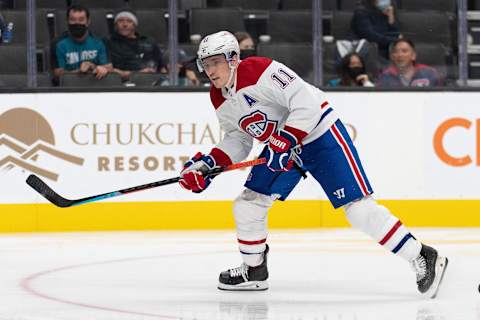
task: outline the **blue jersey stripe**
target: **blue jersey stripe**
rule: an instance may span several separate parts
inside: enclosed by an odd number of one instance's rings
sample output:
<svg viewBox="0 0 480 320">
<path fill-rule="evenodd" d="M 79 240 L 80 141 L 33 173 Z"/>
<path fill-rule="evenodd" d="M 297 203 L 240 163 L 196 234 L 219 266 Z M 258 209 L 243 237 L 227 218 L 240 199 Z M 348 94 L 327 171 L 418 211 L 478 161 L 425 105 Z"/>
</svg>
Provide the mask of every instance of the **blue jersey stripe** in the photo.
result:
<svg viewBox="0 0 480 320">
<path fill-rule="evenodd" d="M 332 112 L 333 109 L 332 108 L 328 108 L 322 115 L 318 123 L 317 122 L 317 127 L 325 117 L 331 112 Z"/>
</svg>

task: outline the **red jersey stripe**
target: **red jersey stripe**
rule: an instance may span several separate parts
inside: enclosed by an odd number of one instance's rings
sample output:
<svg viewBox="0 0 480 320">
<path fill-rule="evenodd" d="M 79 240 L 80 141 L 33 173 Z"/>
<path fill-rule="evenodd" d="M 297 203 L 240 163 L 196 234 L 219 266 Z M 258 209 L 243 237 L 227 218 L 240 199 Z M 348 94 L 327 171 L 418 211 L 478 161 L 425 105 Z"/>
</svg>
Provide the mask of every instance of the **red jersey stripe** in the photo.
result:
<svg viewBox="0 0 480 320">
<path fill-rule="evenodd" d="M 368 189 L 358 167 L 351 151 L 343 137 L 338 130 L 336 126 L 337 125 L 332 125 L 332 130 L 337 138 L 340 142 L 341 143 L 350 163 L 354 171 L 354 173 L 360 183 L 360 186 L 365 196 L 369 194 Z"/>
</svg>

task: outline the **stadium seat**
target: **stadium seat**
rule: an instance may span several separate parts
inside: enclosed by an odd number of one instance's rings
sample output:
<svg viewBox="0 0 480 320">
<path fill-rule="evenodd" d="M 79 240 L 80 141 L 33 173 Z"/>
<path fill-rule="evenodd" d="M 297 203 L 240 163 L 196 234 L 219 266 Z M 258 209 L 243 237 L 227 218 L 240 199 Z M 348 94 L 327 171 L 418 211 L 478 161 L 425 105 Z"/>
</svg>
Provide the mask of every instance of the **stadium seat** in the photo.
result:
<svg viewBox="0 0 480 320">
<path fill-rule="evenodd" d="M 61 77 L 60 82 L 61 87 L 123 87 L 121 79 L 119 75 L 115 73 L 109 73 L 107 76 L 101 79 L 96 79 L 94 75 L 90 74 L 85 75 L 73 74 L 66 74 Z"/>
<path fill-rule="evenodd" d="M 361 0 L 339 0 L 340 4 L 340 10 L 347 11 L 353 11 L 360 3 L 361 5 Z"/>
<path fill-rule="evenodd" d="M 283 63 L 292 69 L 302 77 L 307 76 L 312 69 L 313 64 L 312 49 L 312 45 L 309 43 L 270 43 L 266 44 L 260 43 L 257 48 L 259 57 L 260 56 L 268 57 Z"/>
<path fill-rule="evenodd" d="M 447 57 L 451 52 L 440 43 L 415 43 L 415 47 L 417 55 L 417 62 L 419 63 L 432 65 L 437 66 L 445 66 L 447 63 Z"/>
<path fill-rule="evenodd" d="M 151 37 L 160 43 L 166 43 L 168 40 L 168 25 L 165 16 L 166 11 L 158 9 L 146 9 L 142 10 L 137 10 L 136 13 L 139 24 L 137 28 L 139 34 Z"/>
<path fill-rule="evenodd" d="M 159 73 L 141 73 L 136 72 L 132 73 L 130 78 L 130 82 L 134 83 L 136 87 L 149 87 L 158 86 L 160 85 L 162 81 L 166 79 L 166 76 Z"/>
<path fill-rule="evenodd" d="M 141 9 L 153 9 L 151 8 L 160 9 L 167 9 L 169 0 L 128 0 L 128 5 L 132 8 L 136 10 Z"/>
<path fill-rule="evenodd" d="M 312 1 L 310 0 L 282 0 L 281 3 L 281 8 L 284 10 L 312 10 Z M 337 0 L 323 0 L 322 3 L 322 9 L 326 11 L 334 11 L 338 9 L 338 7 Z"/>
<path fill-rule="evenodd" d="M 193 8 L 206 8 L 206 0 L 180 0 L 180 7 L 177 9 L 184 10 L 189 10 Z"/>
<path fill-rule="evenodd" d="M 245 27 L 241 10 L 237 8 L 216 8 L 212 9 L 198 8 L 192 8 L 190 18 L 190 34 L 200 34 L 202 37 L 220 30 L 227 30 L 233 33 L 239 31 L 245 31 Z"/>
<path fill-rule="evenodd" d="M 332 30 L 332 34 L 336 40 L 344 39 L 351 39 L 353 34 L 351 28 L 351 22 L 353 15 L 353 11 L 337 11 L 333 13 L 331 26 Z"/>
<path fill-rule="evenodd" d="M 260 0 L 262 1 L 254 0 L 222 0 L 221 5 L 225 8 L 230 7 L 235 7 L 250 10 L 277 10 L 279 7 L 279 0 Z"/>
<path fill-rule="evenodd" d="M 456 12 L 456 0 L 434 0 L 436 1 L 428 0 L 400 0 L 400 7 L 402 10 L 417 11 L 428 10 L 433 11 L 452 12 Z"/>
<path fill-rule="evenodd" d="M 0 88 L 6 88 L 4 87 L 13 88 L 27 88 L 27 74 L 0 74 Z M 37 76 L 37 87 L 51 87 L 51 82 L 48 73 L 38 73 Z"/>
<path fill-rule="evenodd" d="M 136 10 L 149 9 L 161 9 L 168 10 L 168 0 L 129 0 L 128 2 L 129 6 Z M 193 8 L 206 8 L 206 0 L 178 0 L 177 3 L 177 10 L 189 10 Z"/>
<path fill-rule="evenodd" d="M 36 3 L 36 8 L 50 8 L 55 9 L 53 8 L 60 9 L 66 9 L 68 4 L 66 0 L 37 0 Z M 28 0 L 15 0 L 14 3 L 14 9 L 25 10 L 26 8 L 26 1 Z"/>
<path fill-rule="evenodd" d="M 95 35 L 99 37 L 109 37 L 110 35 L 107 20 L 107 14 L 113 14 L 113 9 L 91 9 L 90 12 L 90 23 L 89 30 Z M 56 13 L 56 34 L 59 35 L 66 31 L 68 26 L 67 25 L 66 10 L 58 10 Z"/>
<path fill-rule="evenodd" d="M 37 73 L 37 87 L 51 87 L 52 85 L 51 78 L 49 74 L 47 73 Z"/>
<path fill-rule="evenodd" d="M 426 64 L 431 66 L 435 68 L 444 76 L 449 77 L 448 67 L 447 69 L 448 62 L 451 57 L 451 51 L 443 45 L 439 43 L 415 43 L 416 50 L 417 56 L 417 62 L 421 64 Z"/>
<path fill-rule="evenodd" d="M 468 10 L 480 10 L 480 0 L 471 0 L 469 1 L 468 2 Z"/>
<path fill-rule="evenodd" d="M 55 37 L 54 23 L 55 17 L 55 13 L 50 9 L 37 9 L 36 14 L 36 36 L 37 46 L 48 47 L 49 41 Z M 50 23 L 50 28 L 49 26 Z M 50 29 L 51 26 L 51 31 Z"/>
<path fill-rule="evenodd" d="M 26 46 L 14 45 L 0 45 L 0 61 L 3 61 L 0 64 L 0 74 L 5 73 L 25 73 L 27 70 L 27 57 Z"/>
<path fill-rule="evenodd" d="M 298 11 L 271 11 L 267 26 L 268 33 L 271 37 L 271 42 L 312 42 L 312 15 L 311 10 L 302 10 Z"/>
<path fill-rule="evenodd" d="M 415 42 L 436 43 L 438 42 L 443 44 L 448 47 L 452 45 L 452 39 L 450 29 L 450 22 L 448 14 L 437 12 L 430 12 L 426 14 L 423 12 L 414 12 L 398 11 L 398 19 L 400 26 L 399 28 L 404 37 L 410 39 Z"/>
<path fill-rule="evenodd" d="M 71 2 L 74 4 L 80 4 L 90 9 L 99 8 L 106 8 L 115 10 L 121 8 L 125 7 L 127 4 L 124 0 L 75 0 Z"/>
</svg>

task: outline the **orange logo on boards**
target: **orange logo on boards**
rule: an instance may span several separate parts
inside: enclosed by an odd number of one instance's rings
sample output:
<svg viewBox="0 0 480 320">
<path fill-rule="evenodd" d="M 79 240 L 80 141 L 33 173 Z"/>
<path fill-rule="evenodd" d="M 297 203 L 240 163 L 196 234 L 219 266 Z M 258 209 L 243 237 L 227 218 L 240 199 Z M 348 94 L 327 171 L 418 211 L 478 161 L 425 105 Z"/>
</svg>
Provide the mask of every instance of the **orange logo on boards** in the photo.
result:
<svg viewBox="0 0 480 320">
<path fill-rule="evenodd" d="M 0 115 L 0 151 L 3 149 L 8 152 L 0 152 L 0 167 L 5 171 L 8 171 L 18 167 L 57 182 L 59 174 L 54 172 L 54 168 L 44 168 L 37 163 L 38 160 L 46 155 L 77 165 L 83 165 L 84 159 L 63 152 L 55 148 L 55 139 L 53 131 L 47 120 L 41 115 L 35 111 L 25 108 L 15 108 L 7 111 Z"/>
<path fill-rule="evenodd" d="M 476 119 L 476 128 L 472 128 L 473 122 L 464 118 L 452 118 L 441 123 L 434 133 L 433 144 L 435 152 L 439 159 L 448 165 L 457 167 L 469 165 L 474 161 L 466 149 L 465 154 L 459 155 L 450 154 L 444 144 L 444 137 L 449 130 L 453 128 L 463 128 L 467 130 L 472 139 L 476 139 L 476 166 L 480 166 L 480 119 Z M 471 131 L 475 130 L 475 132 Z"/>
</svg>

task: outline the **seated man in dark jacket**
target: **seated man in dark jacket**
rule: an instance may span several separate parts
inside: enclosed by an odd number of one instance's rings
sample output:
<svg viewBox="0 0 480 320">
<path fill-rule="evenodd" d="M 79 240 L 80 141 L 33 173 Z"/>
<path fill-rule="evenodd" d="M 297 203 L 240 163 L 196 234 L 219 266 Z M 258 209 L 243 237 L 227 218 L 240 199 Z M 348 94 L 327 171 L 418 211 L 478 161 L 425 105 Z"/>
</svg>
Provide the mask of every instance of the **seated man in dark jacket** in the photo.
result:
<svg viewBox="0 0 480 320">
<path fill-rule="evenodd" d="M 129 80 L 131 72 L 157 73 L 161 67 L 161 52 L 156 42 L 152 39 L 146 36 L 141 35 L 136 32 L 138 21 L 135 13 L 129 10 L 122 10 L 116 14 L 114 19 L 115 31 L 108 42 L 108 48 L 110 56 L 114 69 L 113 71 L 119 73 L 123 80 Z"/>
</svg>

